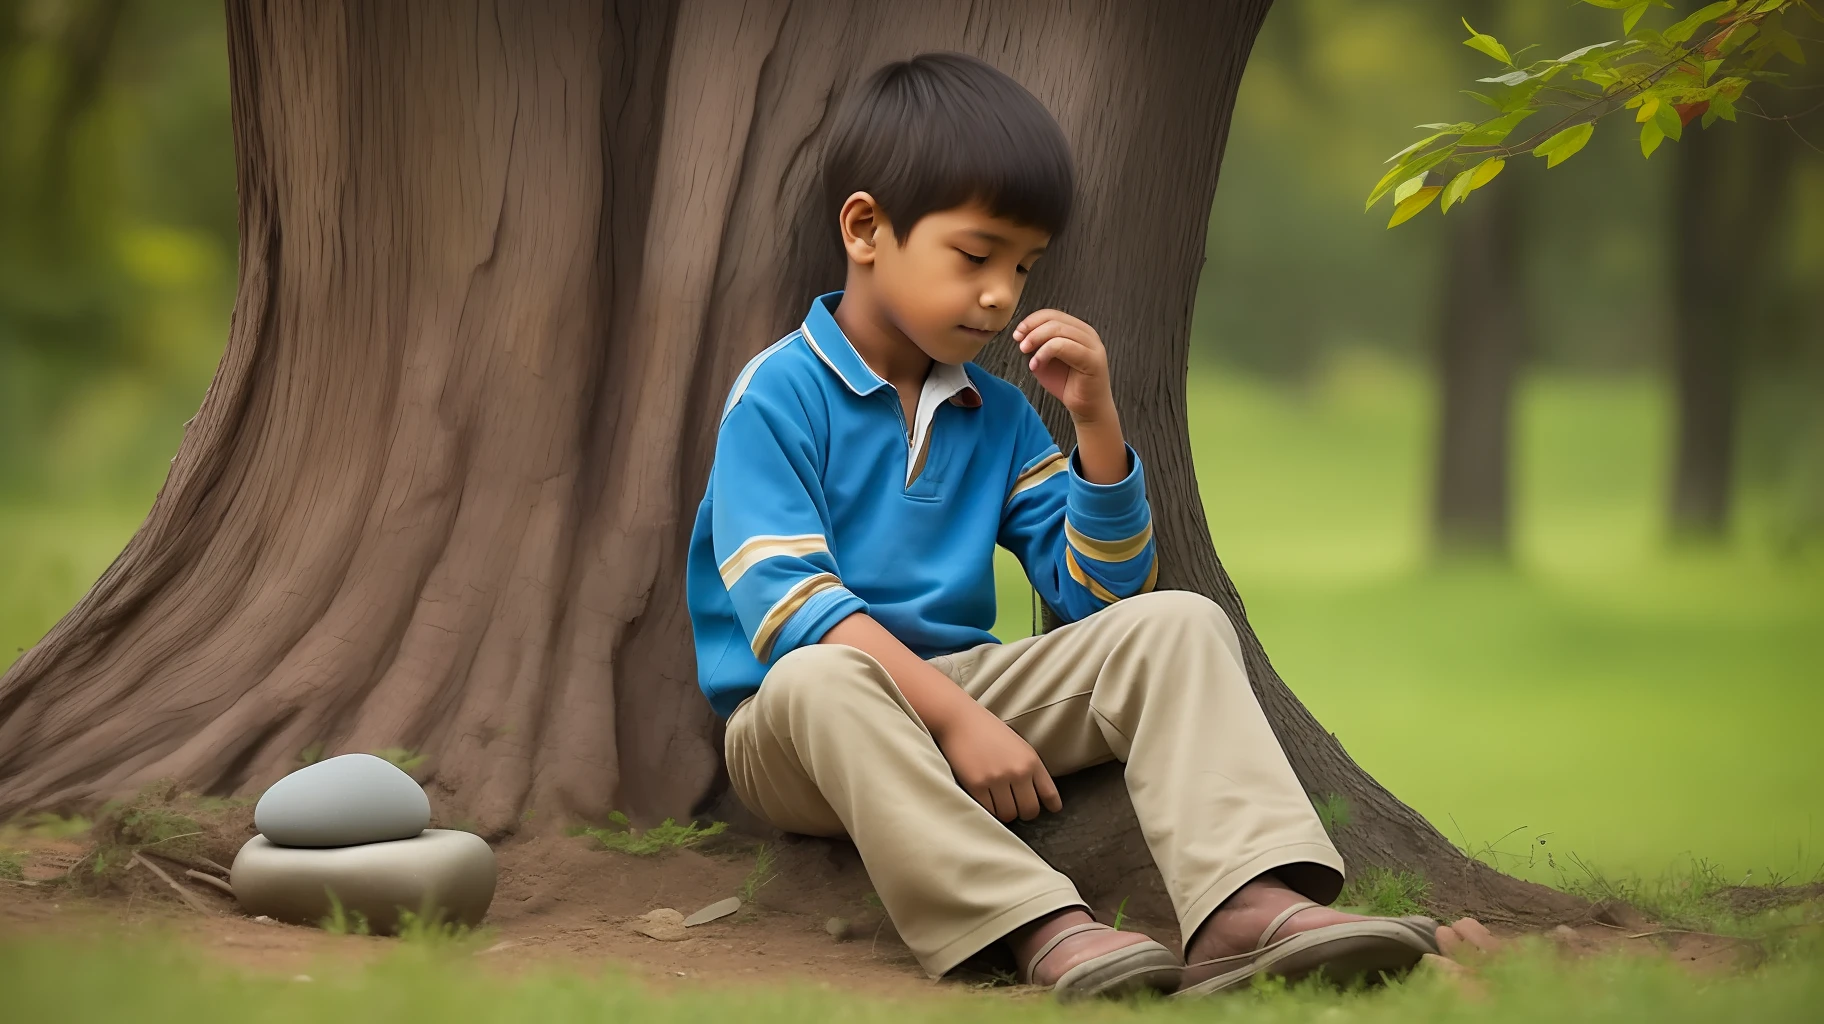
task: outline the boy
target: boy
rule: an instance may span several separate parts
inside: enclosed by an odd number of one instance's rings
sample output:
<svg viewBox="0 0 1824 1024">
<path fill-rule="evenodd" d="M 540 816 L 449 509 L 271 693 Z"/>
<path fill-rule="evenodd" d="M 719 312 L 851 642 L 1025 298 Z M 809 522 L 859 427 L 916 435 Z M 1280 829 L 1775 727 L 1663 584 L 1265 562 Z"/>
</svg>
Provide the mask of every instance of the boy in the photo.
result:
<svg viewBox="0 0 1824 1024">
<path fill-rule="evenodd" d="M 733 786 L 745 805 L 784 831 L 851 837 L 898 932 L 934 978 L 997 940 L 1011 945 L 1024 981 L 1051 986 L 1064 999 L 1150 988 L 1205 994 L 1264 973 L 1293 977 L 1324 967 L 1339 980 L 1409 966 L 1436 948 L 1429 919 L 1361 919 L 1319 907 L 1340 892 L 1342 864 L 1251 693 L 1234 629 L 1216 605 L 1192 593 L 1153 593 L 1158 568 L 1140 460 L 1124 440 L 1098 332 L 1056 309 L 1034 312 L 1011 332 L 1034 377 L 1071 412 L 1078 446 L 1065 457 L 1019 389 L 969 363 L 1009 323 L 1033 266 L 1068 218 L 1074 178 L 1067 144 L 1052 117 L 1016 82 L 974 58 L 940 53 L 882 67 L 847 104 L 833 126 L 823 164 L 824 189 L 848 260 L 845 290 L 816 299 L 801 327 L 758 355 L 737 378 L 724 408 L 715 462 L 690 545 L 688 590 L 702 689 L 727 724 L 725 751 Z M 1121 759 L 1130 795 L 1179 917 L 1189 969 L 1158 942 L 1095 923 L 1073 887 L 1002 824 L 1062 808 L 1051 776 Z M 1017 555 L 1046 603 L 1072 624 L 1015 644 L 996 644 L 992 557 L 997 541 Z"/>
</svg>

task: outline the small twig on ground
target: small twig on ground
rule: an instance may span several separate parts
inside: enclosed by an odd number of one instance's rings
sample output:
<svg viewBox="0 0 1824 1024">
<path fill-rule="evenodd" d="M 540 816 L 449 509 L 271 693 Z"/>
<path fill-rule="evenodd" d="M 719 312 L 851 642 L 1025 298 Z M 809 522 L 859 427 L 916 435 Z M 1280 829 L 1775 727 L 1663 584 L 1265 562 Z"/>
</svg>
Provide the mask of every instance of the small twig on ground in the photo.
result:
<svg viewBox="0 0 1824 1024">
<path fill-rule="evenodd" d="M 214 912 L 193 893 L 178 882 L 149 859 L 136 852 L 132 856 L 132 862 L 142 865 L 163 881 L 178 894 L 185 904 L 197 911 L 206 915 L 214 916 Z"/>
<path fill-rule="evenodd" d="M 213 886 L 232 897 L 235 895 L 232 887 L 228 882 L 216 877 L 194 869 L 186 869 L 185 875 Z"/>
<path fill-rule="evenodd" d="M 199 856 L 197 859 L 206 866 L 224 876 L 231 876 L 232 872 L 230 868 L 224 867 L 210 858 Z"/>
<path fill-rule="evenodd" d="M 10 884 L 15 884 L 27 886 L 36 886 L 41 883 L 37 881 L 18 879 L 8 879 L 0 878 L 0 882 L 6 882 Z"/>
<path fill-rule="evenodd" d="M 194 832 L 169 836 L 151 843 L 146 844 L 140 849 L 148 849 L 153 846 L 178 839 L 201 835 L 205 834 L 201 831 L 192 831 Z"/>
</svg>

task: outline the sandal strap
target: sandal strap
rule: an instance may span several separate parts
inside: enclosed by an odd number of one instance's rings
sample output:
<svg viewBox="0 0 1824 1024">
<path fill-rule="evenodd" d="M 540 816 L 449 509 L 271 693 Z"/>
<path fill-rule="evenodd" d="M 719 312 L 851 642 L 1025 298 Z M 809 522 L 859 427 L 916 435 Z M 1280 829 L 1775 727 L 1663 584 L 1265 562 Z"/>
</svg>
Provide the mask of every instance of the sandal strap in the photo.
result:
<svg viewBox="0 0 1824 1024">
<path fill-rule="evenodd" d="M 1305 910 L 1320 906 L 1316 902 L 1304 901 L 1294 904 L 1277 915 L 1262 933 L 1255 949 L 1261 949 L 1267 946 L 1281 927 L 1295 915 Z"/>
<path fill-rule="evenodd" d="M 1037 966 L 1061 943 L 1069 937 L 1091 930 L 1113 930 L 1107 925 L 1091 922 L 1065 928 L 1052 937 L 1028 962 L 1025 967 L 1025 979 L 1029 984 L 1035 976 Z"/>
</svg>

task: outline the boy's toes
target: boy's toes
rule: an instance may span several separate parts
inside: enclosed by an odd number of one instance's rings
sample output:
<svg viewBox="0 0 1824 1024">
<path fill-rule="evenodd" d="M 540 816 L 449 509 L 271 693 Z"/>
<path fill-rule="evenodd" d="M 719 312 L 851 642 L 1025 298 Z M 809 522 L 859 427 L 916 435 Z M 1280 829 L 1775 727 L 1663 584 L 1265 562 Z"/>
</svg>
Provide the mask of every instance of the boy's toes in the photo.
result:
<svg viewBox="0 0 1824 1024">
<path fill-rule="evenodd" d="M 1440 925 L 1437 930 L 1438 945 L 1444 956 L 1457 959 L 1466 954 L 1486 954 L 1496 952 L 1503 943 L 1474 918 L 1465 917 L 1449 925 Z"/>
</svg>

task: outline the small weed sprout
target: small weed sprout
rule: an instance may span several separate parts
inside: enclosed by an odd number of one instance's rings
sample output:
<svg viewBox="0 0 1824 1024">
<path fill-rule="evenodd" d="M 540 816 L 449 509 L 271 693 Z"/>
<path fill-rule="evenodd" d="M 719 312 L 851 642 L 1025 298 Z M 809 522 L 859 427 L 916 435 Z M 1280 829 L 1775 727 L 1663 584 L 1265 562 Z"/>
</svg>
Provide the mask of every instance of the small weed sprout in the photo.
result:
<svg viewBox="0 0 1824 1024">
<path fill-rule="evenodd" d="M 744 905 L 753 903 L 757 892 L 777 876 L 773 871 L 776 854 L 771 844 L 762 844 L 756 851 L 754 866 L 738 888 L 737 895 Z"/>
<path fill-rule="evenodd" d="M 339 898 L 333 890 L 326 888 L 325 892 L 330 902 L 331 913 L 320 922 L 320 927 L 326 932 L 337 935 L 356 935 L 365 936 L 371 934 L 366 916 L 362 912 L 346 910 Z"/>
<path fill-rule="evenodd" d="M 1337 906 L 1359 909 L 1362 913 L 1379 916 L 1404 916 L 1422 914 L 1429 889 L 1428 883 L 1417 874 L 1378 867 L 1369 867 L 1350 880 L 1337 900 Z"/>
<path fill-rule="evenodd" d="M 594 839 L 603 849 L 638 856 L 650 856 L 670 850 L 688 848 L 727 830 L 727 822 L 713 822 L 705 827 L 693 822 L 680 825 L 668 817 L 661 824 L 642 831 L 634 829 L 626 815 L 617 811 L 609 814 L 609 827 L 581 826 L 571 830 L 571 835 L 583 835 Z"/>
<path fill-rule="evenodd" d="M 373 755 L 388 761 L 409 775 L 425 762 L 426 756 L 404 748 L 395 747 L 374 751 Z"/>
<path fill-rule="evenodd" d="M 1320 798 L 1312 795 L 1313 806 L 1326 833 L 1334 838 L 1338 830 L 1350 824 L 1352 820 L 1350 807 L 1345 797 L 1332 793 Z"/>
</svg>

